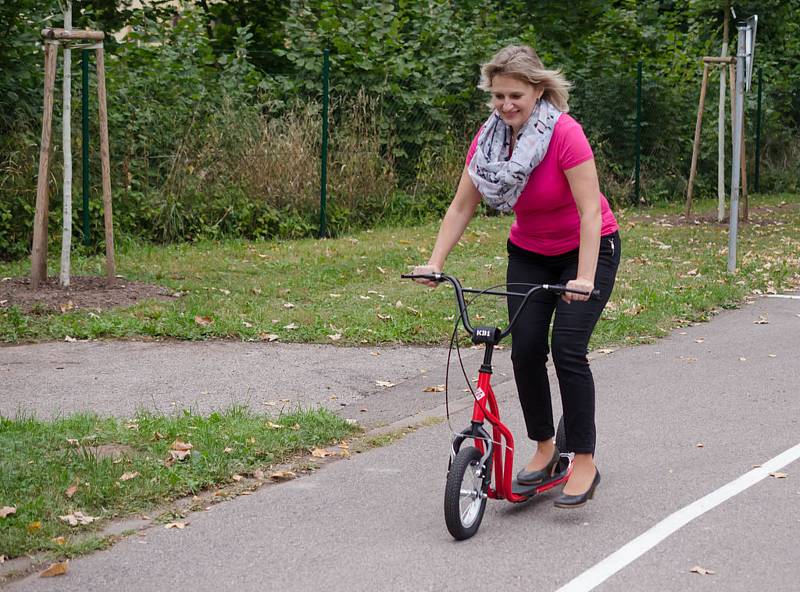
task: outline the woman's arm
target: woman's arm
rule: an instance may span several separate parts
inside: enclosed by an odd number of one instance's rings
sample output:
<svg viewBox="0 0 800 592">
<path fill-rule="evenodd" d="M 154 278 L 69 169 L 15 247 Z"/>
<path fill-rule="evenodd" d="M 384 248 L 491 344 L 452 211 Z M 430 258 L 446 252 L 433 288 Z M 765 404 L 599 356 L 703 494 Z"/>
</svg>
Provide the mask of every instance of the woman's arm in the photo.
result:
<svg viewBox="0 0 800 592">
<path fill-rule="evenodd" d="M 414 274 L 428 274 L 442 271 L 446 260 L 452 249 L 460 239 L 474 214 L 481 200 L 481 195 L 475 187 L 465 166 L 454 197 L 443 219 L 439 230 L 434 248 L 426 265 L 418 266 L 414 269 Z M 416 280 L 420 283 L 433 286 L 437 284 L 428 280 Z"/>
<path fill-rule="evenodd" d="M 600 243 L 602 224 L 602 216 L 599 183 L 594 160 L 591 159 L 564 171 L 576 204 L 580 219 L 580 238 L 578 268 L 576 278 L 566 283 L 568 287 L 588 292 L 593 290 Z M 566 302 L 587 300 L 588 296 L 566 293 L 562 296 Z"/>
</svg>

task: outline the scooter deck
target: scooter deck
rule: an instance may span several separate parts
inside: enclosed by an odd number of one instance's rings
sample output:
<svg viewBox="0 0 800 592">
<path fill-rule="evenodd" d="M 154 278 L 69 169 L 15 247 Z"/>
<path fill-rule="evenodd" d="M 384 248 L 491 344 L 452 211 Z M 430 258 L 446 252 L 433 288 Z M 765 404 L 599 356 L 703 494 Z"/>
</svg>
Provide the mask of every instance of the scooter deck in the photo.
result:
<svg viewBox="0 0 800 592">
<path fill-rule="evenodd" d="M 529 498 L 554 488 L 561 484 L 566 482 L 571 472 L 571 460 L 568 454 L 562 454 L 559 460 L 556 473 L 552 477 L 534 485 L 528 485 L 522 484 L 515 480 L 512 483 L 512 493 Z"/>
</svg>

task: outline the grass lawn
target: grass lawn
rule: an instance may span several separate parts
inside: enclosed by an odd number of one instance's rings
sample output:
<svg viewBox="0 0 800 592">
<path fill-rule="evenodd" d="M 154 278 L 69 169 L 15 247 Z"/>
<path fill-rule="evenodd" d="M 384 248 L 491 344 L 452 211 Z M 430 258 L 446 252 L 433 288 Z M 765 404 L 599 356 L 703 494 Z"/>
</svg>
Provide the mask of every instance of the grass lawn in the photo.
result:
<svg viewBox="0 0 800 592">
<path fill-rule="evenodd" d="M 352 436 L 359 429 L 325 410 L 298 412 L 271 419 L 239 407 L 202 417 L 188 411 L 169 417 L 140 414 L 130 421 L 80 414 L 53 421 L 40 421 L 33 418 L 0 419 L 0 556 L 15 557 L 39 551 L 50 551 L 57 556 L 68 557 L 104 546 L 108 541 L 92 533 L 111 518 L 149 511 L 163 503 L 214 486 L 235 484 L 246 476 L 264 480 L 292 477 L 268 468 L 299 454 Z M 349 455 L 348 446 L 343 443 L 340 454 Z"/>
<path fill-rule="evenodd" d="M 428 259 L 438 225 L 433 223 L 411 228 L 381 228 L 331 240 L 203 242 L 165 246 L 122 244 L 117 254 L 117 269 L 126 278 L 162 285 L 182 295 L 173 301 L 148 301 L 126 309 L 99 311 L 77 309 L 55 314 L 24 314 L 14 306 L 0 309 L 0 341 L 15 342 L 66 338 L 87 339 L 107 337 L 200 339 L 220 338 L 349 344 L 409 343 L 420 344 L 443 343 L 449 334 L 454 305 L 449 287 L 430 290 L 399 278 L 399 274 Z M 614 294 L 594 337 L 593 347 L 649 341 L 680 325 L 706 318 L 714 310 L 737 306 L 747 296 L 796 285 L 800 268 L 800 195 L 751 196 L 751 203 L 758 206 L 748 224 L 740 224 L 737 274 L 726 272 L 728 230 L 705 215 L 690 224 L 678 217 L 679 207 L 617 211 L 622 233 L 623 257 Z M 505 243 L 511 219 L 505 216 L 476 218 L 449 259 L 447 271 L 474 288 L 502 283 L 505 271 Z M 504 320 L 504 303 L 488 297 L 472 309 L 485 323 Z M 103 258 L 74 257 L 73 275 L 102 275 Z M 28 275 L 29 261 L 0 264 L 1 277 Z M 714 203 L 699 204 L 695 211 L 712 212 Z M 58 261 L 52 260 L 50 270 L 56 274 Z"/>
</svg>

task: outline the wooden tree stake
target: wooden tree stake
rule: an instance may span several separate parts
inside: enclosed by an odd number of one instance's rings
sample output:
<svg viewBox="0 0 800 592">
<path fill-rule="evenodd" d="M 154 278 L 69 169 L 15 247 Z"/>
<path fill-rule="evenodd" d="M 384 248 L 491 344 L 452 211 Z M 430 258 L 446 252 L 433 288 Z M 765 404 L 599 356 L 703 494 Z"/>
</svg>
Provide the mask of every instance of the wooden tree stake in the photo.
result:
<svg viewBox="0 0 800 592">
<path fill-rule="evenodd" d="M 690 172 L 687 191 L 685 214 L 688 218 L 691 214 L 693 186 L 695 180 L 700 141 L 703 112 L 708 80 L 708 63 L 704 63 L 703 70 L 703 74 L 696 124 Z"/>
<path fill-rule="evenodd" d="M 96 51 L 97 84 L 98 94 L 100 133 L 100 145 L 104 214 L 105 239 L 106 251 L 106 270 L 107 282 L 109 286 L 114 284 L 116 278 L 114 245 L 112 200 L 110 170 L 110 157 L 106 95 L 105 73 L 104 66 L 104 49 L 100 46 Z"/>
<path fill-rule="evenodd" d="M 48 189 L 51 146 L 52 121 L 57 57 L 57 46 L 48 42 L 45 46 L 45 71 L 43 116 L 36 203 L 36 209 L 34 221 L 31 263 L 31 289 L 38 289 L 41 282 L 47 278 L 47 253 L 49 200 Z"/>
</svg>

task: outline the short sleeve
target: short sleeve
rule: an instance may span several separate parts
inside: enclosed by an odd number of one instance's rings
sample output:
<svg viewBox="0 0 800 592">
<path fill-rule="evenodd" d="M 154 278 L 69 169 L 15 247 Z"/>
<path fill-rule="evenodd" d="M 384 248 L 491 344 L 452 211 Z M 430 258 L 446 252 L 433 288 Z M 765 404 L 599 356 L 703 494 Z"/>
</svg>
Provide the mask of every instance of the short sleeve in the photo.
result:
<svg viewBox="0 0 800 592">
<path fill-rule="evenodd" d="M 558 157 L 559 166 L 563 170 L 571 168 L 593 158 L 593 152 L 580 124 L 570 118 L 562 128 L 558 144 L 559 148 Z"/>
<path fill-rule="evenodd" d="M 466 158 L 465 165 L 468 166 L 472 159 L 477 149 L 477 145 L 481 131 L 482 131 L 483 127 L 481 127 L 476 134 L 472 141 L 467 154 Z"/>
</svg>

